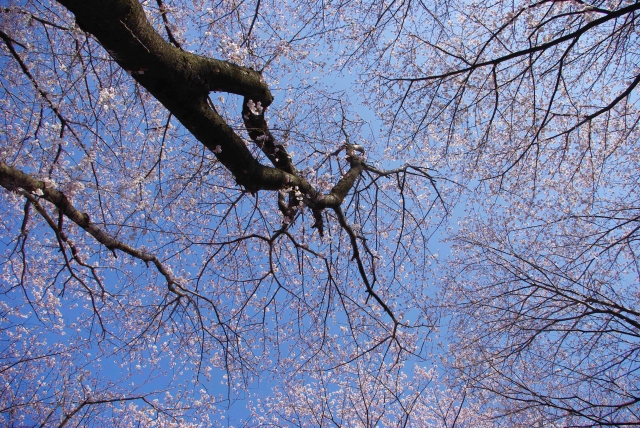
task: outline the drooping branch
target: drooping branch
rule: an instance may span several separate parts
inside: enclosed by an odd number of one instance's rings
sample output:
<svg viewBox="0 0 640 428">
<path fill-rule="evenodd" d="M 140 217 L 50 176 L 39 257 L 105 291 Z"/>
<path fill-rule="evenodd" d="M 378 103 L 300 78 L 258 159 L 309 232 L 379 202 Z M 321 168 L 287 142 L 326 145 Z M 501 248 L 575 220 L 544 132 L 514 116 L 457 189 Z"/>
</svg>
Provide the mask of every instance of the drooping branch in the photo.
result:
<svg viewBox="0 0 640 428">
<path fill-rule="evenodd" d="M 64 413 L 64 418 L 58 426 L 58 428 L 62 428 L 79 412 L 84 408 L 89 406 L 96 405 L 114 403 L 119 403 L 131 401 L 141 400 L 152 408 L 156 409 L 158 408 L 157 404 L 148 400 L 146 395 L 141 395 L 139 396 L 127 396 L 111 398 L 97 399 L 87 398 L 77 404 L 77 405 L 70 413 Z"/>
<path fill-rule="evenodd" d="M 429 168 L 427 168 L 415 165 L 406 164 L 403 166 L 398 168 L 387 170 L 382 170 L 366 163 L 364 163 L 364 170 L 374 174 L 379 177 L 387 177 L 401 174 L 414 175 L 428 179 L 432 187 L 436 194 L 437 199 L 439 200 L 446 214 L 449 215 L 449 210 L 436 184 L 436 179 L 428 172 Z"/>
<path fill-rule="evenodd" d="M 394 325 L 392 337 L 394 337 L 399 324 L 399 322 L 394 315 L 393 312 L 377 292 L 374 291 L 373 286 L 368 279 L 357 244 L 357 237 L 354 231 L 348 224 L 342 211 L 339 207 L 334 210 L 338 218 L 340 225 L 349 237 L 353 250 L 352 258 L 357 264 L 359 272 L 366 288 L 366 291 L 369 297 L 373 297 L 376 301 L 393 321 Z"/>
<path fill-rule="evenodd" d="M 60 213 L 68 218 L 83 229 L 115 254 L 115 250 L 119 250 L 146 263 L 151 262 L 165 279 L 169 290 L 179 296 L 184 295 L 168 268 L 154 255 L 132 247 L 116 239 L 92 222 L 87 214 L 77 210 L 62 192 L 47 186 L 45 182 L 36 179 L 17 169 L 0 162 L 0 185 L 11 191 L 22 190 L 37 195 L 56 206 Z"/>
</svg>

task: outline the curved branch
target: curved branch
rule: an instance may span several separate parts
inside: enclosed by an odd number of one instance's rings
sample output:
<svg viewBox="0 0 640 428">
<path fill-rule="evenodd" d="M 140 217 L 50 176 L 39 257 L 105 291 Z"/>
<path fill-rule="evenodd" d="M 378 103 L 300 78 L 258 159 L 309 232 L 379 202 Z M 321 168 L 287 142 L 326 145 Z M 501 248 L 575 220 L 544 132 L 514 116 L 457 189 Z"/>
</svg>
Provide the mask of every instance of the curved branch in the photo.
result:
<svg viewBox="0 0 640 428">
<path fill-rule="evenodd" d="M 272 103 L 273 97 L 260 73 L 251 69 L 224 61 L 207 58 L 180 50 L 163 39 L 150 24 L 140 3 L 135 0 L 60 0 L 61 4 L 74 13 L 80 27 L 95 36 L 116 62 L 168 109 L 200 142 L 213 152 L 216 156 L 233 175 L 237 183 L 252 191 L 281 189 L 287 178 L 283 172 L 260 164 L 251 153 L 240 136 L 206 103 L 209 91 L 224 91 L 248 97 L 266 108 Z"/>
<path fill-rule="evenodd" d="M 88 214 L 83 213 L 76 209 L 62 192 L 47 187 L 45 183 L 32 177 L 25 173 L 0 162 L 0 185 L 11 191 L 19 189 L 35 194 L 55 205 L 61 213 L 83 229 L 115 254 L 115 250 L 119 250 L 148 264 L 150 262 L 154 264 L 159 273 L 165 277 L 168 289 L 173 293 L 179 296 L 184 296 L 183 291 L 179 290 L 180 286 L 175 280 L 167 267 L 154 255 L 132 247 L 114 238 L 91 221 Z"/>
</svg>

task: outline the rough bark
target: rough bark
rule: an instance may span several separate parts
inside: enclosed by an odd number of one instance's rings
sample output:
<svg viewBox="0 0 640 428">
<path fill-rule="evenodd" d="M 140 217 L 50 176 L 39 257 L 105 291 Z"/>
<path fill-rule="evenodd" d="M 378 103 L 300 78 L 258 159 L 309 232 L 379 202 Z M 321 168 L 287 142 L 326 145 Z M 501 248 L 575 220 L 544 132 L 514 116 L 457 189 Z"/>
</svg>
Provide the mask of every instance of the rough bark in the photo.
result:
<svg viewBox="0 0 640 428">
<path fill-rule="evenodd" d="M 80 28 L 94 36 L 120 66 L 131 73 L 132 77 L 155 97 L 203 144 L 214 153 L 217 158 L 235 177 L 236 182 L 252 192 L 260 190 L 277 190 L 296 187 L 305 197 L 305 203 L 315 210 L 330 207 L 338 207 L 362 170 L 361 165 L 343 177 L 336 186 L 337 191 L 321 197 L 307 181 L 297 173 L 290 156 L 282 145 L 277 144 L 264 119 L 264 112 L 273 101 L 273 97 L 261 74 L 255 70 L 219 60 L 208 58 L 183 51 L 162 38 L 149 22 L 140 3 L 136 0 L 58 0 L 74 14 Z M 262 165 L 251 153 L 242 139 L 208 104 L 207 98 L 210 91 L 221 91 L 244 96 L 243 117 L 250 137 L 263 151 L 275 167 Z M 249 108 L 250 102 L 263 108 L 255 115 L 256 109 Z"/>
</svg>

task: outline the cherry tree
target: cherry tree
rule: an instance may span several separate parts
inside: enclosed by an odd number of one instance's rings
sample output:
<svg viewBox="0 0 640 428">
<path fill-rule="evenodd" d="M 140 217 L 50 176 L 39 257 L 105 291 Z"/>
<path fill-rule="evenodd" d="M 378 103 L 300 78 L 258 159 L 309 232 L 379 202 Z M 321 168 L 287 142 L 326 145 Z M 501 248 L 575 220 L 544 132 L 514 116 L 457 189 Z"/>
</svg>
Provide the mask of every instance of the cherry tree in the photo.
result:
<svg viewBox="0 0 640 428">
<path fill-rule="evenodd" d="M 341 38 L 340 13 L 332 5 L 224 2 L 208 7 L 206 2 L 125 1 L 12 1 L 0 10 L 3 66 L 0 174 L 3 213 L 1 414 L 8 425 L 182 426 L 224 423 L 226 410 L 260 383 L 277 380 L 281 386 L 311 379 L 328 369 L 344 375 L 328 380 L 336 385 L 364 372 L 369 373 L 361 385 L 381 385 L 370 373 L 397 373 L 398 384 L 385 386 L 387 397 L 372 414 L 401 404 L 414 393 L 401 382 L 404 361 L 425 361 L 427 340 L 435 325 L 425 285 L 432 257 L 426 245 L 446 209 L 434 173 L 418 159 L 390 163 L 344 91 L 316 83 L 319 73 L 337 67 L 329 41 Z"/>
<path fill-rule="evenodd" d="M 418 1 L 284 2 L 124 0 L 10 0 L 0 11 L 1 64 L 0 195 L 2 235 L 0 409 L 7 425 L 179 426 L 224 424 L 239 405 L 246 425 L 443 426 L 638 424 L 638 340 L 640 319 L 637 257 L 638 73 L 636 3 L 627 1 L 448 2 L 433 4 Z"/>
<path fill-rule="evenodd" d="M 451 342 L 446 359 L 452 385 L 462 385 L 497 419 L 509 425 L 631 425 L 639 423 L 640 295 L 638 261 L 638 112 L 636 87 L 640 81 L 637 31 L 639 3 L 626 1 L 544 1 L 534 2 L 448 2 L 440 12 L 425 18 L 431 31 L 421 31 L 425 24 L 411 21 L 412 13 L 390 8 L 387 18 L 408 17 L 401 24 L 372 32 L 371 45 L 361 47 L 356 55 L 365 63 L 374 59 L 379 64 L 369 75 L 384 104 L 391 140 L 423 155 L 430 165 L 458 184 L 464 208 L 450 227 L 451 257 L 442 264 L 442 305 L 450 315 Z"/>
</svg>

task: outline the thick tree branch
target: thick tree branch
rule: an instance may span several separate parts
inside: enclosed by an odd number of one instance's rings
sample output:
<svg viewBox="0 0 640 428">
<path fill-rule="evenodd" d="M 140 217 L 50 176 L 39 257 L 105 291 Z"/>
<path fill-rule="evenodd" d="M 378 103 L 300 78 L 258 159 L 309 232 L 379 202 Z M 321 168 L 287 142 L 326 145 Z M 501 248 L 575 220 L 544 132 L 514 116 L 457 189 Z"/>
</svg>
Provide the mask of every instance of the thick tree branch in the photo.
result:
<svg viewBox="0 0 640 428">
<path fill-rule="evenodd" d="M 60 3 L 74 13 L 80 27 L 95 36 L 112 57 L 158 100 L 206 147 L 215 152 L 216 156 L 234 176 L 237 182 L 252 191 L 281 189 L 288 180 L 283 172 L 260 164 L 252 155 L 244 142 L 222 118 L 207 105 L 207 98 L 209 91 L 223 91 L 245 96 L 266 108 L 271 104 L 273 97 L 260 73 L 248 68 L 182 51 L 164 40 L 149 23 L 139 2 L 135 0 L 61 0 Z"/>
<path fill-rule="evenodd" d="M 323 198 L 323 206 L 334 208 L 338 208 L 342 203 L 344 199 L 355 184 L 356 180 L 361 174 L 364 168 L 364 165 L 360 156 L 355 153 L 355 146 L 348 144 L 346 145 L 347 157 L 350 163 L 350 169 L 338 182 L 332 189 L 330 193 Z"/>
<path fill-rule="evenodd" d="M 296 211 L 304 204 L 312 210 L 316 227 L 321 235 L 324 229 L 322 211 L 328 207 L 341 214 L 340 206 L 361 175 L 365 167 L 357 151 L 362 151 L 361 147 L 349 144 L 348 139 L 345 145 L 350 168 L 327 195 L 319 195 L 307 180 L 300 176 L 284 146 L 277 144 L 264 118 L 264 112 L 274 99 L 260 73 L 251 69 L 185 52 L 164 40 L 150 24 L 138 0 L 58 0 L 75 15 L 80 28 L 94 35 L 118 64 L 126 70 L 179 120 L 193 136 L 214 153 L 217 159 L 233 174 L 235 181 L 249 191 L 286 189 L 289 193 L 288 204 L 279 196 L 278 207 L 285 216 L 285 223 L 292 221 Z M 261 165 L 240 137 L 207 102 L 210 91 L 223 91 L 244 96 L 242 115 L 250 138 L 261 148 L 274 167 Z M 22 174 L 20 187 L 30 190 L 42 189 L 45 198 L 60 207 L 62 212 L 109 248 L 118 248 L 139 258 L 150 257 L 114 240 L 92 224 L 87 215 L 77 212 L 63 195 L 53 190 L 44 188 L 44 184 Z M 397 324 L 392 312 L 372 290 L 360 265 L 360 270 L 368 290 Z M 19 172 L 4 165 L 5 175 L 17 176 Z M 339 215 L 342 227 L 348 226 L 344 217 Z M 357 242 L 353 241 L 354 253 L 358 251 Z"/>
<path fill-rule="evenodd" d="M 353 154 L 354 146 L 347 145 L 348 157 L 351 167 L 348 173 L 340 179 L 329 195 L 320 197 L 307 180 L 298 175 L 290 157 L 283 146 L 276 143 L 264 118 L 264 110 L 271 104 L 273 97 L 259 72 L 223 61 L 206 58 L 180 50 L 164 40 L 149 23 L 138 0 L 59 0 L 62 4 L 74 13 L 81 28 L 94 35 L 116 61 L 156 98 L 203 144 L 212 151 L 234 176 L 236 181 L 250 191 L 267 190 L 294 189 L 302 194 L 307 204 L 314 210 L 339 207 L 363 170 L 363 165 L 359 157 Z M 213 90 L 224 91 L 244 96 L 243 115 L 248 132 L 253 141 L 261 147 L 276 168 L 261 165 L 251 153 L 244 142 L 234 131 L 207 103 L 208 93 Z M 314 212 L 317 224 L 320 215 Z"/>
<path fill-rule="evenodd" d="M 275 138 L 270 131 L 267 123 L 264 117 L 265 108 L 260 101 L 255 101 L 245 96 L 243 104 L 242 115 L 246 129 L 250 137 L 269 159 L 275 167 L 290 174 L 297 175 L 295 167 L 290 156 L 283 145 L 277 144 Z"/>
</svg>

